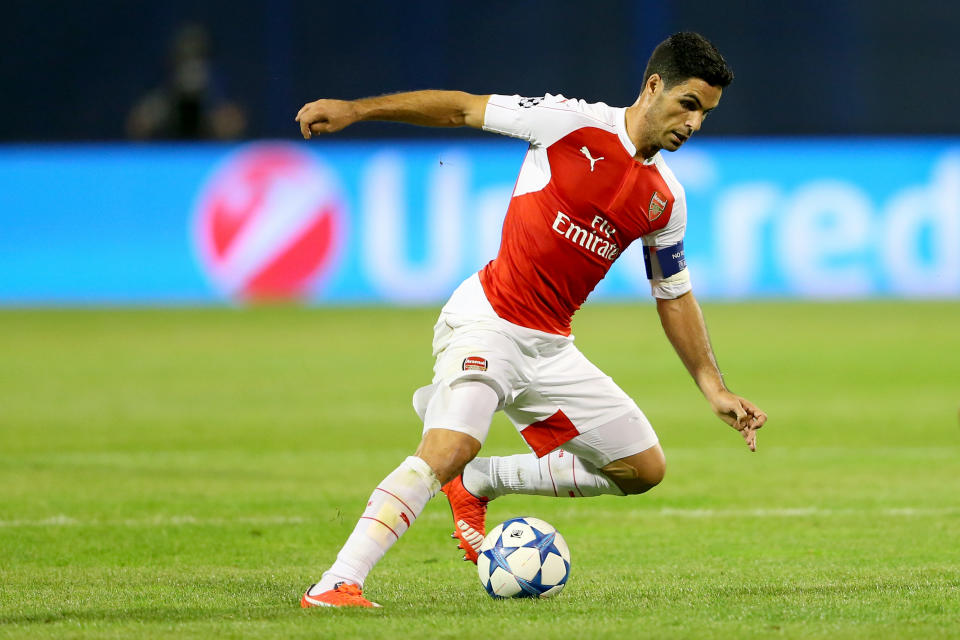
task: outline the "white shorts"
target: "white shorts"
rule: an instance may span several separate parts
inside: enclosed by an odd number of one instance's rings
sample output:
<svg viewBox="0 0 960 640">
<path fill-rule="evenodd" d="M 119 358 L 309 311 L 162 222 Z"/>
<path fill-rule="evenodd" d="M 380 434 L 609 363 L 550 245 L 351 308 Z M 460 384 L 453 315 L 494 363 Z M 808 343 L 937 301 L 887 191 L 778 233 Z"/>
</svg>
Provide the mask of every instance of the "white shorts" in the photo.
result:
<svg viewBox="0 0 960 640">
<path fill-rule="evenodd" d="M 634 401 L 575 347 L 572 337 L 546 333 L 512 324 L 498 317 L 484 295 L 478 276 L 474 274 L 459 286 L 442 310 L 434 329 L 433 351 L 436 359 L 433 383 L 414 393 L 414 405 L 421 418 L 425 418 L 427 404 L 445 402 L 450 386 L 461 380 L 474 380 L 486 383 L 498 394 L 499 405 L 534 452 L 541 457 L 560 446 L 578 455 L 593 451 L 586 458 L 598 467 L 657 445 L 658 439 L 651 425 Z M 483 443 L 490 426 L 451 424 L 442 411 L 431 410 L 423 429 L 444 428 L 465 432 Z"/>
</svg>

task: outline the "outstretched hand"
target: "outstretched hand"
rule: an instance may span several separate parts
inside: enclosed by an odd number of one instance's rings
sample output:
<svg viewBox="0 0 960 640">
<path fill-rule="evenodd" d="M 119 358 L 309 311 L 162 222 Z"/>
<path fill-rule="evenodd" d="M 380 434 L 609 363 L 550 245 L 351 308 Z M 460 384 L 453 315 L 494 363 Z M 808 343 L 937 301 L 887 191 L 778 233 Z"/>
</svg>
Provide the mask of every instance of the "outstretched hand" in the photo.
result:
<svg viewBox="0 0 960 640">
<path fill-rule="evenodd" d="M 294 120 L 299 123 L 303 139 L 310 139 L 312 134 L 331 133 L 338 131 L 357 121 L 356 110 L 351 102 L 339 100 L 321 99 L 304 105 L 299 111 Z"/>
<path fill-rule="evenodd" d="M 738 431 L 744 439 L 751 451 L 756 451 L 757 445 L 757 436 L 756 431 L 764 425 L 768 416 L 760 409 L 749 401 L 728 391 L 721 391 L 709 398 L 713 411 L 719 418 Z"/>
</svg>

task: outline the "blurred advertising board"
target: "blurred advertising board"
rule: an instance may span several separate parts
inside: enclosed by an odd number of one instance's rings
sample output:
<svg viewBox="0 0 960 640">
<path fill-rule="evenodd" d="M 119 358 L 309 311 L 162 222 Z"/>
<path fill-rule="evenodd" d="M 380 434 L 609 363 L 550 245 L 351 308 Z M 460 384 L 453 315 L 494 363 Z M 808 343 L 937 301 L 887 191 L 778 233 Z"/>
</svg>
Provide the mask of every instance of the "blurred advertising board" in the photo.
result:
<svg viewBox="0 0 960 640">
<path fill-rule="evenodd" d="M 499 229 L 526 147 L 513 139 L 470 142 L 341 142 L 327 139 L 309 142 L 262 142 L 239 146 L 200 145 L 0 146 L 0 301 L 1 305 L 118 304 L 204 304 L 299 297 L 315 304 L 383 303 L 432 304 L 443 301 L 461 280 L 496 255 Z M 896 139 L 701 140 L 666 157 L 686 189 L 689 215 L 685 250 L 698 296 L 717 298 L 795 297 L 799 298 L 960 297 L 960 141 Z M 639 249 L 626 251 L 591 298 L 624 299 L 649 296 Z"/>
</svg>

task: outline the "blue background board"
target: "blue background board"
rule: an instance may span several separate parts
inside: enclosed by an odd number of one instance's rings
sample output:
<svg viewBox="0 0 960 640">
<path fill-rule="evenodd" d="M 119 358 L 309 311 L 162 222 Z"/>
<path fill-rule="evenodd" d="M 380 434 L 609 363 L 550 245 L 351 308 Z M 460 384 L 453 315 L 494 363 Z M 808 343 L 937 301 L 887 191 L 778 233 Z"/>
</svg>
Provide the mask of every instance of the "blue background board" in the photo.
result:
<svg viewBox="0 0 960 640">
<path fill-rule="evenodd" d="M 863 297 L 877 295 L 956 295 L 960 290 L 960 151 L 955 141 L 919 143 L 913 140 L 828 140 L 780 141 L 739 139 L 735 142 L 702 142 L 675 155 L 670 163 L 686 188 L 690 218 L 686 245 L 689 264 L 702 294 L 728 296 Z"/>
<path fill-rule="evenodd" d="M 198 213 L 212 178 L 235 166 L 238 158 L 264 148 L 287 150 L 310 167 L 307 179 L 324 182 L 323 192 L 339 203 L 337 243 L 306 295 L 311 303 L 434 303 L 442 301 L 460 281 L 495 255 L 500 224 L 524 154 L 525 144 L 513 140 L 336 142 L 327 139 L 310 143 L 271 142 L 248 145 L 160 145 L 9 146 L 0 148 L 0 303 L 7 305 L 64 304 L 208 304 L 228 301 L 240 294 L 222 284 L 205 261 L 197 237 Z M 702 140 L 665 157 L 686 189 L 689 217 L 685 246 L 696 292 L 703 298 L 929 296 L 960 296 L 960 141 L 898 139 Z M 641 252 L 635 246 L 620 258 L 591 299 L 648 297 Z M 267 260 L 283 248 L 277 245 L 255 260 Z"/>
</svg>

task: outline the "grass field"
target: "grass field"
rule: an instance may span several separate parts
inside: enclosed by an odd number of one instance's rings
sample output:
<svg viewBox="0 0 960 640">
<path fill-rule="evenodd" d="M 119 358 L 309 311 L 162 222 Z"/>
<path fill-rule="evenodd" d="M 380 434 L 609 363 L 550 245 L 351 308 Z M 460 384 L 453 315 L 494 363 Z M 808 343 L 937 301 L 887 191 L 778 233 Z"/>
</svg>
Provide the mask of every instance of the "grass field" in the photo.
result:
<svg viewBox="0 0 960 640">
<path fill-rule="evenodd" d="M 431 377 L 430 334 L 436 310 L 343 309 L 0 311 L 0 637 L 516 638 L 808 638 L 960 638 L 960 302 L 849 304 L 760 303 L 704 306 L 719 359 L 731 387 L 754 400 L 771 415 L 756 454 L 749 454 L 737 434 L 713 418 L 660 332 L 652 306 L 588 306 L 574 326 L 580 348 L 637 399 L 659 432 L 669 462 L 666 481 L 647 496 L 571 500 L 510 496 L 491 504 L 491 522 L 519 514 L 540 516 L 560 528 L 572 548 L 572 576 L 564 592 L 553 601 L 491 601 L 480 588 L 473 565 L 458 560 L 446 503 L 436 499 L 368 579 L 367 593 L 385 606 L 382 610 L 299 610 L 299 596 L 329 563 L 354 524 L 372 487 L 415 447 L 419 433 L 409 394 Z M 524 446 L 507 421 L 498 415 L 485 452 L 520 453 Z"/>
</svg>

